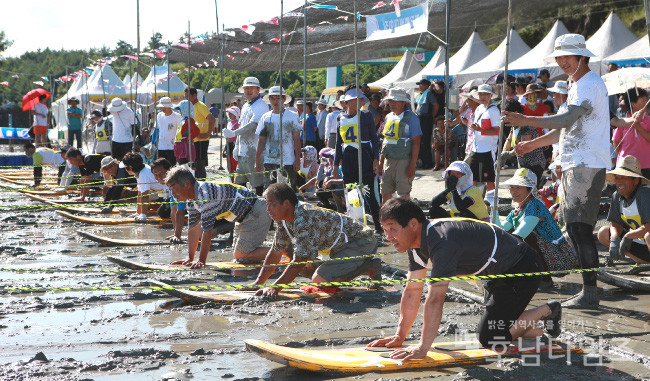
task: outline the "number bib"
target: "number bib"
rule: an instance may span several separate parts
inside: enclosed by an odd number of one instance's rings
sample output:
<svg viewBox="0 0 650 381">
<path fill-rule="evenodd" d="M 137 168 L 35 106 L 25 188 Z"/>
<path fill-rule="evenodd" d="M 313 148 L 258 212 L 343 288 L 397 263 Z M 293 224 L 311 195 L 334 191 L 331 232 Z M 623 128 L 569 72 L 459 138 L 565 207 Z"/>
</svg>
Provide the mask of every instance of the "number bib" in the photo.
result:
<svg viewBox="0 0 650 381">
<path fill-rule="evenodd" d="M 232 211 L 228 210 L 216 216 L 216 219 L 223 219 L 231 222 L 235 222 L 238 217 Z M 247 188 L 240 185 L 227 182 L 212 181 L 214 184 L 221 185 L 225 185 L 232 186 L 239 190 L 243 190 Z M 236 192 L 235 201 L 234 199 L 230 207 L 231 209 L 238 198 L 245 198 L 240 192 Z"/>
<path fill-rule="evenodd" d="M 624 223 L 631 230 L 637 229 L 642 226 L 643 226 L 640 215 L 638 211 L 637 202 L 636 198 L 629 207 L 624 207 L 621 201 L 621 214 L 620 216 Z M 642 239 L 634 239 L 634 243 L 635 242 L 645 245 L 645 241 Z"/>
<path fill-rule="evenodd" d="M 359 133 L 358 118 L 355 114 L 355 116 L 351 118 L 343 117 L 340 118 L 340 128 L 339 132 L 343 142 L 343 148 L 350 146 L 354 147 L 358 149 L 359 145 Z"/>
<path fill-rule="evenodd" d="M 105 128 L 105 122 L 100 125 L 95 126 L 95 136 L 96 140 L 100 141 L 104 140 L 108 140 L 108 136 L 106 131 Z"/>
<path fill-rule="evenodd" d="M 382 133 L 384 136 L 384 142 L 387 144 L 395 144 L 400 140 L 399 131 L 399 119 L 392 119 L 386 122 Z"/>
</svg>

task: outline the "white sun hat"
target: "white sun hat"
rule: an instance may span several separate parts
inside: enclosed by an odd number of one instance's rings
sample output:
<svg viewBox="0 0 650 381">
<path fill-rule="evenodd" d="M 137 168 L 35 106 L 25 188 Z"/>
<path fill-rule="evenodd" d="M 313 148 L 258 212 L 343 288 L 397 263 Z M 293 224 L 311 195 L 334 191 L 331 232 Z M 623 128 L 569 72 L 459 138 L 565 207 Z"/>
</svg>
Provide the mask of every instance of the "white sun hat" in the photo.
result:
<svg viewBox="0 0 650 381">
<path fill-rule="evenodd" d="M 547 91 L 554 93 L 567 94 L 568 94 L 567 86 L 567 82 L 565 81 L 556 81 L 553 87 L 547 89 Z"/>
<path fill-rule="evenodd" d="M 264 91 L 260 85 L 258 78 L 254 77 L 248 77 L 244 80 L 243 84 L 238 90 L 239 93 L 244 93 L 244 87 L 256 87 L 260 88 L 260 92 Z"/>
<path fill-rule="evenodd" d="M 596 57 L 591 51 L 587 49 L 584 36 L 577 34 L 565 34 L 556 38 L 554 50 L 551 54 L 544 58 L 544 61 L 548 63 L 555 63 L 555 59 L 556 57 L 572 55 L 591 57 Z"/>
<path fill-rule="evenodd" d="M 410 101 L 407 94 L 405 89 L 399 88 L 390 88 L 389 91 L 388 95 L 383 99 L 386 100 L 390 100 L 406 102 L 410 102 Z"/>
<path fill-rule="evenodd" d="M 174 106 L 172 102 L 170 97 L 162 97 L 161 99 L 160 97 L 159 104 L 156 106 L 159 108 L 173 108 Z"/>
<path fill-rule="evenodd" d="M 113 112 L 118 112 L 124 110 L 126 107 L 126 103 L 121 100 L 123 99 L 119 98 L 113 98 L 111 102 L 111 104 L 108 108 L 108 111 Z"/>
<path fill-rule="evenodd" d="M 291 96 L 286 94 L 285 90 L 280 88 L 280 86 L 274 86 L 269 89 L 268 95 L 267 93 L 263 98 L 263 101 L 268 104 L 270 103 L 270 98 L 268 98 L 272 95 L 283 95 L 286 97 L 285 104 L 291 101 L 292 97 Z"/>
</svg>

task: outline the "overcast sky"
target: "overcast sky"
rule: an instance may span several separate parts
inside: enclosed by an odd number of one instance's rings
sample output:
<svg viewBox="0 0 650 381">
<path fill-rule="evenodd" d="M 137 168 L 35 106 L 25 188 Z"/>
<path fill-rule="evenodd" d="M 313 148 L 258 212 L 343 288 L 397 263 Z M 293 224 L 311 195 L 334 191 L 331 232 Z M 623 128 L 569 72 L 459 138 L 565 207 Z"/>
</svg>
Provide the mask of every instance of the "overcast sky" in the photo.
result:
<svg viewBox="0 0 650 381">
<path fill-rule="evenodd" d="M 118 40 L 124 40 L 136 47 L 137 38 L 136 0 L 113 0 L 109 1 L 87 0 L 70 1 L 54 0 L 10 0 L 2 2 L 3 14 L 0 30 L 4 30 L 7 39 L 14 41 L 12 46 L 1 55 L 8 57 L 19 56 L 25 52 L 48 48 L 56 50 L 63 48 L 68 49 L 86 49 L 105 45 L 110 48 L 114 48 Z M 145 46 L 154 32 L 161 32 L 165 41 L 169 40 L 176 41 L 187 29 L 189 20 L 192 35 L 216 30 L 215 0 L 190 0 L 186 1 L 156 0 L 140 0 L 140 30 L 141 46 Z M 270 19 L 280 14 L 280 0 L 217 0 L 219 11 L 219 22 L 227 27 L 238 27 L 247 23 Z M 304 0 L 284 0 L 284 13 L 304 4 Z"/>
</svg>

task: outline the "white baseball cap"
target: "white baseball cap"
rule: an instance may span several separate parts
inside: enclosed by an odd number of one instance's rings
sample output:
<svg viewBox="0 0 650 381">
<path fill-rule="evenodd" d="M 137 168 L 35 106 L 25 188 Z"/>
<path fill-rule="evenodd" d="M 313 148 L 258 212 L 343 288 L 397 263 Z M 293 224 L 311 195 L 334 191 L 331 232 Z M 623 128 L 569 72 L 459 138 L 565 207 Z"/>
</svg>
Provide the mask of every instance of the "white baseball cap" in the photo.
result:
<svg viewBox="0 0 650 381">
<path fill-rule="evenodd" d="M 260 92 L 264 92 L 261 86 L 260 85 L 258 78 L 254 77 L 247 77 L 246 79 L 245 77 L 243 84 L 238 90 L 239 94 L 244 92 L 244 87 L 256 87 L 260 88 Z"/>
</svg>

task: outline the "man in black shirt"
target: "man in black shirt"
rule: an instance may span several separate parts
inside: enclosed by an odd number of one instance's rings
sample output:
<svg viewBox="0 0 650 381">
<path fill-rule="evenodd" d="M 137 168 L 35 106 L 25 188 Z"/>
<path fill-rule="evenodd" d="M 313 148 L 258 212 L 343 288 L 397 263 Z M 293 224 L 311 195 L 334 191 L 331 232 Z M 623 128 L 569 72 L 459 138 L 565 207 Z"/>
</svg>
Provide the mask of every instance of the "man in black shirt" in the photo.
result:
<svg viewBox="0 0 650 381">
<path fill-rule="evenodd" d="M 408 251 L 409 265 L 408 279 L 422 279 L 426 277 L 427 267 L 431 266 L 431 278 L 437 278 L 470 275 L 489 275 L 539 272 L 543 269 L 541 260 L 534 250 L 521 240 L 496 226 L 485 222 L 461 218 L 451 218 L 428 220 L 418 205 L 408 199 L 394 198 L 385 203 L 380 212 L 380 219 L 387 238 L 399 252 Z M 478 339 L 482 346 L 506 345 L 518 338 L 535 338 L 544 334 L 537 326 L 536 322 L 543 320 L 548 334 L 556 338 L 560 333 L 561 304 L 555 301 L 530 310 L 525 310 L 540 284 L 537 276 L 491 279 L 485 286 L 490 296 L 477 330 Z M 391 354 L 391 358 L 408 360 L 425 357 L 436 337 L 442 317 L 443 307 L 449 281 L 438 281 L 429 284 L 424 309 L 424 322 L 419 345 L 397 349 Z M 424 286 L 423 282 L 408 282 L 405 287 L 401 301 L 399 324 L 396 334 L 388 338 L 375 340 L 369 346 L 400 347 L 416 319 Z"/>
<path fill-rule="evenodd" d="M 101 169 L 101 163 L 104 155 L 95 154 L 83 155 L 79 149 L 75 148 L 70 148 L 66 153 L 66 160 L 73 166 L 79 169 L 81 177 L 80 183 L 81 187 L 81 197 L 77 200 L 84 202 L 89 192 L 89 187 L 83 186 L 85 184 L 91 182 L 91 178 L 93 174 L 98 174 Z"/>
</svg>

